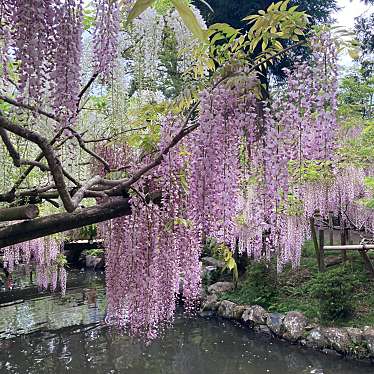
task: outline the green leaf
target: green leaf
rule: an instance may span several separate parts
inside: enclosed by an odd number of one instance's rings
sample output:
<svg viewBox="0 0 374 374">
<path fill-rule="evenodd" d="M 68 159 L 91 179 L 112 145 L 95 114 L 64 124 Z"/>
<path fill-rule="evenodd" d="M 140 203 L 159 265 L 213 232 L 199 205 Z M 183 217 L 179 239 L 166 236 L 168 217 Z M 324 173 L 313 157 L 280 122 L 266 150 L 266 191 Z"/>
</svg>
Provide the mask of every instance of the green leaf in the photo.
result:
<svg viewBox="0 0 374 374">
<path fill-rule="evenodd" d="M 298 8 L 298 5 L 296 5 L 291 7 L 287 10 L 292 13 L 293 12 Z"/>
<path fill-rule="evenodd" d="M 360 59 L 359 58 L 359 53 L 358 49 L 354 49 L 356 48 L 352 49 L 349 49 L 348 52 L 350 57 L 354 60 Z"/>
<path fill-rule="evenodd" d="M 181 186 L 186 194 L 189 190 L 189 188 L 185 172 L 186 171 L 182 170 L 179 175 L 180 179 Z"/>
<path fill-rule="evenodd" d="M 250 15 L 245 17 L 244 16 L 243 20 L 249 20 L 247 21 L 252 20 L 253 20 L 259 17 L 259 15 Z"/>
<path fill-rule="evenodd" d="M 207 31 L 203 30 L 194 14 L 189 6 L 182 0 L 171 0 L 172 2 L 186 26 L 188 27 L 192 34 L 203 42 L 207 42 Z"/>
<path fill-rule="evenodd" d="M 226 23 L 215 23 L 208 28 L 219 31 L 220 31 L 225 34 L 229 37 L 233 35 L 237 35 L 240 30 L 240 29 L 233 28 L 233 27 Z"/>
<path fill-rule="evenodd" d="M 156 0 L 137 0 L 130 12 L 127 19 L 127 22 L 129 22 L 133 20 L 146 10 L 147 8 L 151 7 Z"/>
<path fill-rule="evenodd" d="M 285 11 L 287 8 L 289 1 L 290 0 L 285 0 L 287 1 L 283 1 L 281 7 L 280 5 L 280 9 L 281 11 Z M 297 7 L 296 5 L 296 7 L 295 10 Z"/>
</svg>

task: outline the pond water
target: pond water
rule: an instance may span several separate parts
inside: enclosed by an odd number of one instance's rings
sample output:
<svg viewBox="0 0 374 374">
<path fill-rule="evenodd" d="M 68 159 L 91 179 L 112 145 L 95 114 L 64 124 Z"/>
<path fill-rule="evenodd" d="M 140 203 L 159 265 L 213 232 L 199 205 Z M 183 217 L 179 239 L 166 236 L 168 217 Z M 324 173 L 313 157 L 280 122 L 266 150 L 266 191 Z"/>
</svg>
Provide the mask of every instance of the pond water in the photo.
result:
<svg viewBox="0 0 374 374">
<path fill-rule="evenodd" d="M 20 280 L 14 282 L 13 302 L 3 288 L 0 293 L 0 373 L 80 373 L 183 374 L 231 374 L 235 373 L 258 374 L 266 373 L 283 374 L 365 374 L 374 373 L 374 367 L 367 364 L 350 361 L 294 346 L 254 334 L 243 327 L 224 320 L 198 318 L 188 319 L 178 314 L 173 328 L 167 331 L 164 336 L 148 346 L 142 344 L 113 331 L 101 323 L 105 312 L 104 280 L 102 274 L 74 272 L 70 275 L 66 297 L 44 293 L 40 294 L 30 283 Z"/>
</svg>

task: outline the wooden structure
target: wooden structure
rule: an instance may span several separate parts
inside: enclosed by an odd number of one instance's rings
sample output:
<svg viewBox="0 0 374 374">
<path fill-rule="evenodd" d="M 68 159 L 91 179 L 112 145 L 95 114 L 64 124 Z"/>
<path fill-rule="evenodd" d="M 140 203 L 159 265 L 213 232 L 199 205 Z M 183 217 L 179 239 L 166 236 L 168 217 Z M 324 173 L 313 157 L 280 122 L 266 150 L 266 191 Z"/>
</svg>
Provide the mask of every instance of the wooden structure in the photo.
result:
<svg viewBox="0 0 374 374">
<path fill-rule="evenodd" d="M 368 255 L 368 251 L 370 250 L 374 250 L 374 245 L 370 244 L 366 245 L 367 244 L 359 244 L 357 245 L 336 245 L 324 246 L 323 249 L 324 251 L 329 250 L 340 251 L 344 251 L 346 254 L 346 251 L 358 251 L 360 254 L 364 262 L 366 270 L 367 270 L 370 277 L 374 279 L 374 266 L 370 259 Z"/>
<path fill-rule="evenodd" d="M 347 252 L 352 251 L 356 251 L 361 255 L 366 269 L 369 275 L 369 277 L 374 279 L 374 266 L 368 254 L 369 251 L 374 250 L 374 244 L 365 243 L 365 239 L 361 240 L 360 244 L 352 244 L 352 240 L 350 238 L 350 230 L 342 219 L 340 219 L 340 226 L 334 226 L 332 213 L 330 216 L 327 224 L 320 220 L 316 226 L 315 216 L 310 218 L 310 227 L 319 271 L 324 272 L 326 268 L 325 259 L 325 255 L 326 251 L 339 251 L 342 255 L 342 263 L 348 260 Z M 334 245 L 334 230 L 340 230 L 340 245 Z M 329 236 L 329 245 L 325 245 L 325 231 L 328 230 Z"/>
</svg>

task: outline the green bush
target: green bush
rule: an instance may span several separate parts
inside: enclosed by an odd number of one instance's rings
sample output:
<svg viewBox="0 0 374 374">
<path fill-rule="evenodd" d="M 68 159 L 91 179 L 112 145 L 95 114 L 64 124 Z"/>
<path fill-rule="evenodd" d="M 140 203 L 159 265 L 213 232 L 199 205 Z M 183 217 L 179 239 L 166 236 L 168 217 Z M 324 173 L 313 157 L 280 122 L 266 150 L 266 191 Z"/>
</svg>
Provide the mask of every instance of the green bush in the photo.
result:
<svg viewBox="0 0 374 374">
<path fill-rule="evenodd" d="M 97 228 L 95 224 L 91 224 L 83 227 L 80 229 L 80 237 L 83 239 L 91 239 L 97 236 Z"/>
<path fill-rule="evenodd" d="M 90 256 L 99 257 L 103 256 L 104 252 L 104 249 L 91 249 L 89 250 L 85 250 L 84 252 L 85 254 Z"/>
<path fill-rule="evenodd" d="M 248 266 L 244 280 L 239 285 L 235 291 L 229 294 L 225 294 L 224 297 L 235 302 L 242 304 L 256 304 L 267 308 L 274 303 L 277 295 L 276 278 L 276 273 L 272 265 L 267 262 L 259 262 L 257 263 L 253 263 Z"/>
<path fill-rule="evenodd" d="M 354 288 L 359 282 L 358 275 L 352 272 L 350 268 L 346 266 L 341 266 L 326 272 L 317 274 L 313 279 L 308 282 L 307 288 L 311 295 L 319 300 L 320 316 L 322 320 L 331 321 L 345 319 L 351 315 L 353 311 L 353 292 Z"/>
</svg>

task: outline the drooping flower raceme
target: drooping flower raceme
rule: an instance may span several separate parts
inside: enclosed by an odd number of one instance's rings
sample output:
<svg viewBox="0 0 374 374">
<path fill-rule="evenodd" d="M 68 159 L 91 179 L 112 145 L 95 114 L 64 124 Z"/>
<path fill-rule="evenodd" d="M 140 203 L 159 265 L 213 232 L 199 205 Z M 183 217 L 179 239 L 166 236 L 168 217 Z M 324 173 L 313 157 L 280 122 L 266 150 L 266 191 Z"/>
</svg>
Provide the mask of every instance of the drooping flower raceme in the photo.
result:
<svg viewBox="0 0 374 374">
<path fill-rule="evenodd" d="M 120 5 L 118 0 L 95 0 L 96 10 L 96 27 L 94 33 L 93 43 L 94 47 L 94 73 L 101 74 L 104 79 L 107 79 L 111 73 L 119 53 L 118 46 L 118 40 L 120 29 Z"/>
<path fill-rule="evenodd" d="M 14 271 L 16 265 L 18 265 L 22 263 L 26 265 L 35 265 L 36 275 L 36 282 L 39 288 L 47 290 L 49 287 L 53 291 L 57 288 L 58 271 L 60 274 L 60 287 L 63 295 L 65 293 L 66 287 L 66 271 L 63 265 L 59 263 L 58 258 L 61 253 L 61 245 L 55 240 L 49 237 L 32 240 L 4 248 L 4 266 L 10 273 Z"/>
</svg>

